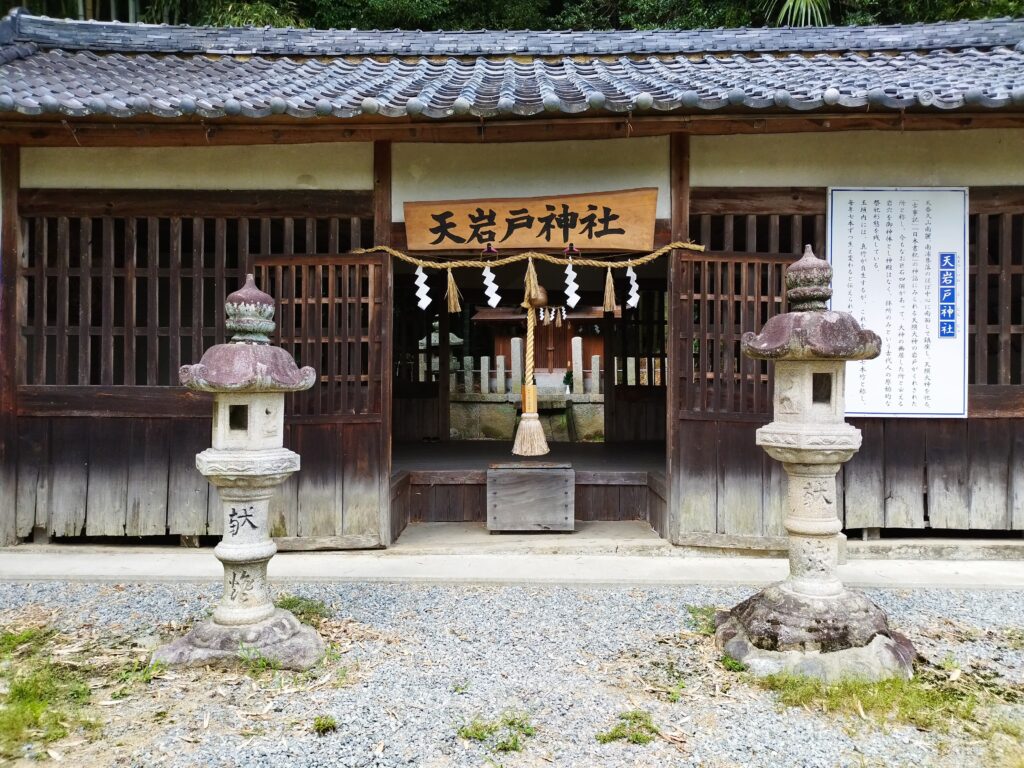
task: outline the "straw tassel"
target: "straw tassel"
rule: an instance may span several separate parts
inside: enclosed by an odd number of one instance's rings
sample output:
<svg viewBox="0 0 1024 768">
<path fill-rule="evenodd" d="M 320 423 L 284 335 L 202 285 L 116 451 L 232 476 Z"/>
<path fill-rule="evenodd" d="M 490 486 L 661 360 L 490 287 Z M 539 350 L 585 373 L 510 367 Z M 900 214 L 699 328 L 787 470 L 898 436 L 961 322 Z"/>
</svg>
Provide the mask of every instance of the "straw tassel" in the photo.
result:
<svg viewBox="0 0 1024 768">
<path fill-rule="evenodd" d="M 454 279 L 452 270 L 449 268 L 447 271 L 447 300 L 449 313 L 461 313 L 460 296 L 459 291 Z"/>
<path fill-rule="evenodd" d="M 614 283 L 610 266 L 606 271 L 606 275 L 603 308 L 603 312 L 614 312 L 615 308 L 615 302 Z"/>
<path fill-rule="evenodd" d="M 524 384 L 522 388 L 522 413 L 517 430 L 512 453 L 521 456 L 538 456 L 547 454 L 549 449 L 538 412 L 537 389 L 534 380 L 534 370 L 536 310 L 528 304 L 528 300 L 523 302 L 527 312 L 527 324 L 524 372 Z M 528 270 L 528 276 L 532 266 Z"/>
<path fill-rule="evenodd" d="M 535 268 L 533 259 L 529 258 L 525 276 L 524 295 L 525 303 L 531 306 L 538 306 L 543 303 L 541 300 L 542 296 Z"/>
</svg>

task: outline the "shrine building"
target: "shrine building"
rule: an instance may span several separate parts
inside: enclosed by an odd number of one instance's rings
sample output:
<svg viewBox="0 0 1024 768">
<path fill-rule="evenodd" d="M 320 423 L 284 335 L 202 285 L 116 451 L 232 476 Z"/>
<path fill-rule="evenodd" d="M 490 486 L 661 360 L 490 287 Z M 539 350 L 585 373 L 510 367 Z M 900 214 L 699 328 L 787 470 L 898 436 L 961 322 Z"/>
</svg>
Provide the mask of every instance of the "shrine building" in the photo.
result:
<svg viewBox="0 0 1024 768">
<path fill-rule="evenodd" d="M 511 461 L 526 369 L 535 370 L 539 417 L 552 453 L 539 459 L 571 471 L 567 522 L 640 521 L 677 546 L 770 551 L 784 547 L 782 467 L 755 445 L 754 430 L 772 419 L 771 363 L 740 355 L 740 338 L 787 308 L 783 269 L 808 246 L 834 266 L 833 302 L 883 337 L 879 359 L 849 366 L 845 408 L 864 445 L 838 476 L 836 507 L 850 540 L 938 536 L 1021 537 L 1024 510 L 1024 18 L 879 27 L 619 31 L 449 32 L 207 28 L 50 19 L 14 9 L 0 25 L 0 541 L 196 541 L 223 532 L 217 495 L 195 468 L 195 454 L 210 444 L 212 400 L 179 385 L 179 369 L 226 339 L 224 301 L 249 275 L 278 302 L 273 342 L 319 373 L 313 389 L 286 396 L 285 445 L 301 454 L 302 466 L 271 503 L 271 532 L 281 549 L 388 548 L 411 524 L 488 520 L 490 465 Z M 535 312 L 535 344 L 526 343 L 527 261 L 497 262 L 529 251 L 545 299 Z"/>
</svg>

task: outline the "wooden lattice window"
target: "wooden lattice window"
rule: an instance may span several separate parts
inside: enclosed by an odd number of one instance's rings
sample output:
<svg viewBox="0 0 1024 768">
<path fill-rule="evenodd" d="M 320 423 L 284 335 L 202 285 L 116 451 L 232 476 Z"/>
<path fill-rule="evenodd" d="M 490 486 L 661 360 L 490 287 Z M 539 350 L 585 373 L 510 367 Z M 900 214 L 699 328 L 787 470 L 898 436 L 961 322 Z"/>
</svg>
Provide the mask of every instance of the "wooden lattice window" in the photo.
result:
<svg viewBox="0 0 1024 768">
<path fill-rule="evenodd" d="M 256 262 L 258 281 L 278 299 L 278 327 L 274 342 L 288 350 L 300 365 L 311 365 L 319 372 L 319 386 L 290 397 L 290 412 L 297 415 L 316 416 L 330 414 L 382 414 L 383 308 L 385 304 L 382 258 L 375 255 L 349 256 L 328 254 L 311 256 L 257 257 Z"/>
<path fill-rule="evenodd" d="M 785 311 L 783 274 L 785 266 L 793 260 L 803 244 L 810 243 L 822 255 L 825 226 L 824 216 L 763 214 L 691 216 L 691 233 L 707 248 L 707 252 L 681 254 L 676 292 L 681 303 L 678 374 L 680 378 L 680 405 L 683 411 L 762 417 L 771 413 L 771 385 L 767 362 L 753 360 L 741 353 L 740 343 L 743 333 L 759 331 L 769 316 Z"/>
<path fill-rule="evenodd" d="M 970 216 L 970 308 L 971 321 L 969 332 L 968 380 L 971 384 L 988 385 L 1024 385 L 1024 357 L 1021 352 L 1024 339 L 1024 319 L 1022 315 L 1024 300 L 1024 215 L 1007 213 L 991 214 L 984 213 Z"/>
<path fill-rule="evenodd" d="M 18 384 L 33 386 L 175 386 L 179 365 L 198 360 L 207 347 L 225 341 L 223 301 L 261 257 L 294 257 L 298 264 L 305 255 L 342 253 L 361 246 L 372 237 L 372 221 L 366 216 L 318 215 L 314 216 L 136 215 L 59 215 L 64 210 L 165 210 L 179 208 L 231 210 L 233 197 L 238 198 L 237 210 L 271 211 L 287 205 L 321 211 L 368 206 L 366 193 L 333 193 L 338 199 L 314 200 L 296 193 L 229 193 L 103 192 L 37 190 L 28 192 L 23 216 L 18 288 L 19 346 Z M 354 280 L 364 286 L 368 274 Z M 302 329 L 302 317 L 291 322 Z"/>
</svg>

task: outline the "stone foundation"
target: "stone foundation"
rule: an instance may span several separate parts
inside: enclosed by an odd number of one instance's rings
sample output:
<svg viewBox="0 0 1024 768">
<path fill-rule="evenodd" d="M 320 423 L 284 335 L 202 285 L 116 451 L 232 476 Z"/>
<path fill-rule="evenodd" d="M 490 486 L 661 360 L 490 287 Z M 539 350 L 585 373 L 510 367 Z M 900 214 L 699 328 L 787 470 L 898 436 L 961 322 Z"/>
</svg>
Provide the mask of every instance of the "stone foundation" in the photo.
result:
<svg viewBox="0 0 1024 768">
<path fill-rule="evenodd" d="M 291 612 L 277 608 L 271 617 L 255 624 L 235 626 L 222 625 L 209 620 L 200 623 L 184 636 L 156 650 L 151 662 L 161 662 L 171 666 L 199 667 L 206 666 L 235 666 L 249 654 L 267 659 L 278 668 L 301 671 L 308 669 L 318 662 L 324 651 L 324 642 L 312 628 L 299 622 Z"/>
<path fill-rule="evenodd" d="M 512 394 L 452 393 L 450 405 L 450 438 L 454 440 L 514 440 L 520 396 Z M 552 442 L 604 442 L 604 411 L 603 396 L 594 394 L 574 395 L 541 392 L 539 399 L 539 417 L 548 440 Z"/>
</svg>

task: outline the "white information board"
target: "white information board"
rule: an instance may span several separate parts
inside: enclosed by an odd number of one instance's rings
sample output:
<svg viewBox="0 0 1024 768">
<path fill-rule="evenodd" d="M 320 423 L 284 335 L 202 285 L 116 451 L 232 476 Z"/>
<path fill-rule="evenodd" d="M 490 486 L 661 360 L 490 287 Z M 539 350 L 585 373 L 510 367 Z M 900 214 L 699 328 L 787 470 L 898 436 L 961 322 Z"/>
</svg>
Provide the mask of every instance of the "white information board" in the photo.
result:
<svg viewBox="0 0 1024 768">
<path fill-rule="evenodd" d="M 828 253 L 834 270 L 832 308 L 849 312 L 866 328 L 877 332 L 882 340 L 881 356 L 874 360 L 847 364 L 846 411 L 849 416 L 967 417 L 968 247 L 968 193 L 966 188 L 829 188 Z"/>
</svg>

